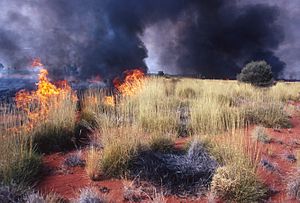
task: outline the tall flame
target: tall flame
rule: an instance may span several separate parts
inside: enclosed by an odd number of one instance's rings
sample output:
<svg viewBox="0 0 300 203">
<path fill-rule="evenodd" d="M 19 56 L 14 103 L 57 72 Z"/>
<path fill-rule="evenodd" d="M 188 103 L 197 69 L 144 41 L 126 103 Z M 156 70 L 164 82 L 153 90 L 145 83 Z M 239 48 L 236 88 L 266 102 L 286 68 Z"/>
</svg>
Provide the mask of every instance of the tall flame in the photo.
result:
<svg viewBox="0 0 300 203">
<path fill-rule="evenodd" d="M 41 63 L 40 59 L 34 59 L 32 65 L 35 69 L 35 67 L 41 67 L 39 74 L 39 80 L 37 84 L 37 90 L 29 92 L 25 90 L 21 90 L 17 93 L 15 98 L 17 107 L 25 111 L 28 117 L 29 121 L 29 128 L 32 128 L 38 120 L 47 118 L 50 108 L 50 104 L 58 107 L 58 100 L 54 100 L 53 98 L 60 96 L 66 97 L 67 95 L 71 96 L 73 100 L 77 100 L 77 96 L 72 90 L 67 81 L 61 81 L 56 85 L 51 83 L 48 78 L 48 72 L 45 68 L 43 64 Z"/>
</svg>

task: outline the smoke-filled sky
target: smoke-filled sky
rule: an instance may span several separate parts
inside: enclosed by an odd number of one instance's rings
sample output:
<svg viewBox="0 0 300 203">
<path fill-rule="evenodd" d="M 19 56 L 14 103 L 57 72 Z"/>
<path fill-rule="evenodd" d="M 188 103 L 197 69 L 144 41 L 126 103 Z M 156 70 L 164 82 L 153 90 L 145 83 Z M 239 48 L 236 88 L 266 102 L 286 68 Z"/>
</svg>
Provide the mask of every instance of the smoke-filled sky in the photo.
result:
<svg viewBox="0 0 300 203">
<path fill-rule="evenodd" d="M 161 70 L 169 73 L 180 74 L 199 74 L 213 78 L 235 77 L 244 64 L 252 60 L 265 60 L 271 64 L 276 76 L 287 78 L 300 79 L 300 42 L 296 39 L 300 34 L 300 0 L 152 0 L 84 0 L 0 0 L 1 11 L 0 20 L 0 62 L 5 67 L 0 69 L 0 76 L 6 74 L 22 75 L 24 68 L 28 67 L 33 58 L 40 57 L 47 67 L 53 78 L 58 79 L 70 76 L 82 79 L 87 79 L 99 74 L 103 78 L 111 78 L 121 73 L 126 69 L 139 67 L 150 72 Z"/>
</svg>

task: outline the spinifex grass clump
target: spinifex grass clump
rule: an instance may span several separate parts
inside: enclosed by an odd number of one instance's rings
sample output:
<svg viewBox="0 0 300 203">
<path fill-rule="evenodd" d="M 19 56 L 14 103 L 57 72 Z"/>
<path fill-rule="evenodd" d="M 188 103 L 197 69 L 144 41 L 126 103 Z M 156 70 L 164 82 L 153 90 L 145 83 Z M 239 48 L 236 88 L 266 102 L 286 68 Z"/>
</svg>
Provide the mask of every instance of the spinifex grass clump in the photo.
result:
<svg viewBox="0 0 300 203">
<path fill-rule="evenodd" d="M 3 105 L 2 104 L 0 112 L 0 159 L 0 181 L 7 183 L 13 182 L 17 184 L 27 185 L 36 181 L 38 177 L 41 167 L 41 161 L 40 156 L 36 155 L 34 152 L 32 144 L 32 140 L 25 127 L 26 123 L 26 117 L 20 112 L 12 105 Z"/>
<path fill-rule="evenodd" d="M 112 130 L 103 130 L 104 135 L 102 140 L 104 147 L 102 154 L 100 165 L 101 170 L 104 175 L 110 177 L 120 177 L 124 175 L 128 170 L 128 166 L 129 162 L 141 149 L 143 140 L 139 130 L 132 128 L 126 127 L 123 127 Z"/>
<path fill-rule="evenodd" d="M 231 165 L 218 168 L 213 178 L 211 189 L 215 195 L 216 195 L 220 198 L 225 200 L 229 202 L 237 202 L 241 203 L 248 202 L 256 202 L 266 197 L 266 193 L 267 191 L 265 187 L 258 181 L 256 175 L 247 168 L 237 165 Z"/>
<path fill-rule="evenodd" d="M 266 99 L 268 100 L 254 102 L 244 107 L 245 115 L 245 121 L 254 124 L 258 124 L 262 125 L 266 127 L 275 128 L 290 128 L 291 126 L 288 113 L 286 112 L 284 103 L 279 102 L 275 102 L 270 98 Z"/>
<path fill-rule="evenodd" d="M 86 166 L 85 168 L 87 173 L 90 178 L 90 179 L 95 180 L 99 180 L 102 173 L 101 172 L 101 163 L 102 153 L 100 150 L 93 147 L 92 147 L 88 150 L 87 155 L 86 162 Z"/>
<path fill-rule="evenodd" d="M 130 171 L 131 175 L 141 177 L 142 179 L 149 180 L 158 185 L 162 185 L 166 189 L 172 193 L 176 194 L 180 193 L 185 194 L 198 194 L 198 192 L 208 187 L 215 170 L 219 164 L 209 155 L 200 143 L 194 142 L 191 145 L 187 153 L 182 152 L 174 153 L 168 153 L 156 152 L 151 150 L 141 151 L 130 161 Z"/>
<path fill-rule="evenodd" d="M 261 150 L 259 149 L 257 144 L 242 134 L 238 133 L 238 134 L 227 135 L 223 136 L 209 137 L 205 140 L 205 145 L 210 153 L 215 157 L 221 165 L 221 167 L 217 169 L 211 184 L 211 191 L 218 197 L 226 201 L 233 202 L 256 202 L 266 198 L 267 192 L 266 188 L 258 179 L 256 174 L 259 163 Z"/>
<path fill-rule="evenodd" d="M 46 118 L 43 120 L 39 121 L 31 131 L 33 138 L 33 143 L 38 151 L 43 153 L 47 153 L 55 151 L 62 151 L 74 148 L 76 140 L 75 136 L 76 118 L 76 102 L 70 93 L 70 95 L 59 95 L 55 97 L 50 100 L 48 105 L 49 111 Z"/>
</svg>

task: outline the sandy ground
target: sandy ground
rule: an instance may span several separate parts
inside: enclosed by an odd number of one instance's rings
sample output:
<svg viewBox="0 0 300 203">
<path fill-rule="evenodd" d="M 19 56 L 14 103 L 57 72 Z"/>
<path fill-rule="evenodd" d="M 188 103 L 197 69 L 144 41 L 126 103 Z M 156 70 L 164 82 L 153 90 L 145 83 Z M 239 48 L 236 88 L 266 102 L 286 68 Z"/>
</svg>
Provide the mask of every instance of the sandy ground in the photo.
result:
<svg viewBox="0 0 300 203">
<path fill-rule="evenodd" d="M 300 113 L 297 115 L 293 116 L 291 120 L 293 127 L 292 129 L 282 129 L 278 131 L 273 129 L 268 129 L 267 131 L 269 136 L 273 138 L 274 141 L 269 144 L 264 144 L 260 143 L 262 150 L 262 159 L 266 159 L 275 167 L 274 171 L 269 170 L 262 166 L 259 166 L 258 173 L 259 178 L 275 192 L 269 199 L 268 202 L 299 202 L 292 199 L 287 195 L 286 188 L 286 179 L 288 174 L 296 170 L 297 162 L 300 164 L 300 160 L 293 162 L 287 158 L 287 155 L 292 154 L 300 154 Z M 78 197 L 79 193 L 79 189 L 86 187 L 93 187 L 98 188 L 101 193 L 111 202 L 125 202 L 123 195 L 123 188 L 124 180 L 114 179 L 95 181 L 91 181 L 87 175 L 83 167 L 64 167 L 63 164 L 65 157 L 74 152 L 70 152 L 66 154 L 58 153 L 48 155 L 43 158 L 44 166 L 44 178 L 39 182 L 38 189 L 44 193 L 54 192 L 65 198 L 70 199 Z M 208 202 L 208 198 L 194 199 L 187 199 L 174 196 L 166 197 L 168 203 L 185 202 Z M 180 148 L 184 146 L 187 140 L 182 138 L 177 140 L 176 147 Z M 252 127 L 248 132 L 250 137 Z M 149 200 L 144 200 L 144 202 L 149 202 Z"/>
</svg>

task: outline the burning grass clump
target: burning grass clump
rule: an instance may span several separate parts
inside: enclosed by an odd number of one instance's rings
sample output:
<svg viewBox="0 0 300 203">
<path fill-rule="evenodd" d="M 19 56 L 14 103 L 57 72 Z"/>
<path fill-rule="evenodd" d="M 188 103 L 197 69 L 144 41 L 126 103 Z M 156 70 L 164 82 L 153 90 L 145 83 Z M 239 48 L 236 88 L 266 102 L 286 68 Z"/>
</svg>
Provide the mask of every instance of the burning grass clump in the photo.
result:
<svg viewBox="0 0 300 203">
<path fill-rule="evenodd" d="M 48 116 L 36 123 L 33 123 L 31 129 L 29 133 L 32 135 L 33 143 L 36 148 L 38 152 L 45 153 L 68 150 L 74 148 L 76 141 L 75 131 L 76 125 L 76 100 L 71 95 L 67 96 L 63 95 L 58 95 L 57 97 L 49 99 L 47 115 Z"/>
<path fill-rule="evenodd" d="M 294 173 L 290 174 L 290 176 L 288 178 L 287 187 L 287 191 L 289 195 L 290 196 L 298 200 L 300 200 L 300 171 L 298 168 Z"/>
<path fill-rule="evenodd" d="M 143 179 L 151 181 L 157 185 L 161 185 L 169 192 L 173 194 L 196 194 L 208 187 L 210 183 L 215 170 L 217 168 L 218 164 L 206 151 L 200 143 L 194 142 L 189 149 L 187 153 L 180 152 L 176 153 L 162 153 L 149 150 L 145 151 L 142 151 L 131 160 L 129 169 L 132 176 L 139 176 Z"/>
</svg>

